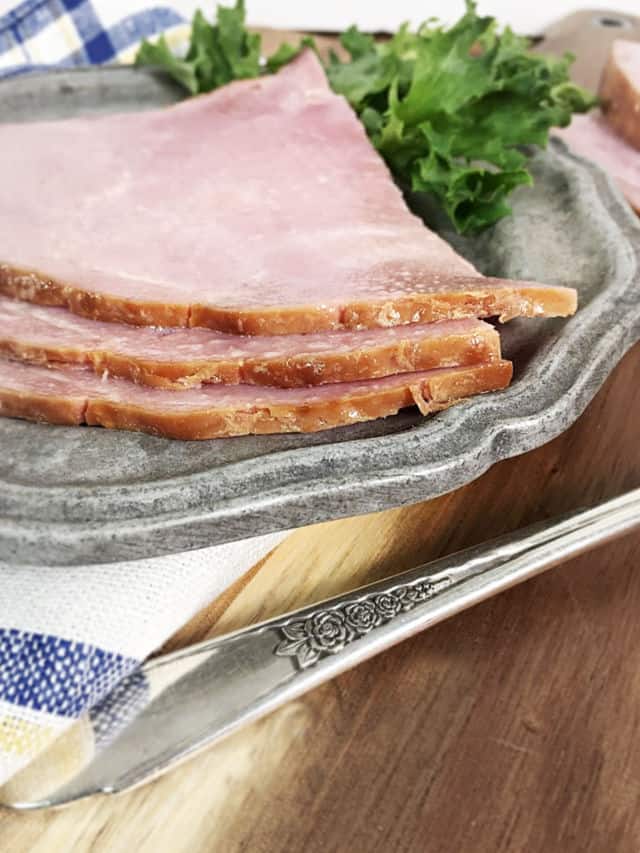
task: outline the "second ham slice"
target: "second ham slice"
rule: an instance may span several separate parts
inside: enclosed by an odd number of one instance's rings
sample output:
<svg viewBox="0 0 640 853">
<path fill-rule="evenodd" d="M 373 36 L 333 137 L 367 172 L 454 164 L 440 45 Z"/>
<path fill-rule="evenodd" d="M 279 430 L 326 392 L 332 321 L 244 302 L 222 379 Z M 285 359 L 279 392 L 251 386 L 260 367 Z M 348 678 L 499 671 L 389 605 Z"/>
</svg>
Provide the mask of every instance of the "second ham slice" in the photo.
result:
<svg viewBox="0 0 640 853">
<path fill-rule="evenodd" d="M 400 192 L 346 100 L 331 91 L 315 54 L 308 50 L 277 74 L 234 84 L 163 110 L 56 122 L 0 125 L 0 291 L 26 300 L 69 308 L 88 317 L 146 325 L 207 327 L 229 332 L 267 335 L 311 332 L 329 329 L 359 329 L 466 317 L 568 315 L 577 308 L 574 289 L 485 278 L 409 211 Z"/>
<path fill-rule="evenodd" d="M 206 329 L 153 328 L 95 321 L 74 314 L 62 308 L 45 307 L 0 296 L 0 351 L 27 361 L 44 364 L 78 364 L 90 366 L 97 372 L 128 378 L 147 385 L 180 389 L 205 383 L 250 384 L 290 387 L 350 381 L 387 375 L 490 362 L 500 358 L 500 341 L 497 331 L 485 322 L 472 319 L 359 331 L 333 331 L 304 335 L 253 337 L 231 335 Z"/>
</svg>

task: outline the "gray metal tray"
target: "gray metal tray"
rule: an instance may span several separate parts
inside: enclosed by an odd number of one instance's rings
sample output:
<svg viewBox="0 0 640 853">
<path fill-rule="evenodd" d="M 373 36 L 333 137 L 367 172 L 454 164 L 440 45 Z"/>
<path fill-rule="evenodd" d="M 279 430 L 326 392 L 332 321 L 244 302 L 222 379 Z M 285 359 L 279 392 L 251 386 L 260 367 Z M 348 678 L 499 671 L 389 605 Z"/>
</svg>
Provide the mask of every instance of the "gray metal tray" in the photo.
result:
<svg viewBox="0 0 640 853">
<path fill-rule="evenodd" d="M 426 420 L 411 411 L 387 419 L 318 434 L 241 438 L 187 443 L 95 428 L 64 428 L 0 419 L 0 559 L 54 565 L 134 559 L 195 548 L 336 517 L 378 510 L 436 496 L 473 480 L 495 462 L 539 446 L 565 429 L 578 417 L 622 355 L 640 336 L 640 226 L 606 176 L 555 141 L 547 152 L 534 154 L 535 187 L 517 192 L 513 216 L 474 240 L 444 234 L 485 273 L 578 286 L 581 308 L 571 320 L 514 321 L 503 328 L 504 352 L 515 361 L 515 379 L 509 390 L 475 399 Z M 0 122 L 149 107 L 176 99 L 174 87 L 153 73 L 128 69 L 102 69 L 17 78 L 0 84 Z"/>
</svg>

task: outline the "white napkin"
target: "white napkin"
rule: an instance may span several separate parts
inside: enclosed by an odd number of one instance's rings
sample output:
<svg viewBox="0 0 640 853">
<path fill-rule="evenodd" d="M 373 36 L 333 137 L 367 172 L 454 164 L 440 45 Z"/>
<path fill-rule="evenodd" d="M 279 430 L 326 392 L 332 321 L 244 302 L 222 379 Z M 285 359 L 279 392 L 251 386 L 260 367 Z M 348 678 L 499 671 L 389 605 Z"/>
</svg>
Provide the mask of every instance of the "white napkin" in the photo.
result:
<svg viewBox="0 0 640 853">
<path fill-rule="evenodd" d="M 109 719 L 122 715 L 108 699 L 115 687 L 140 666 L 144 659 L 193 616 L 272 550 L 288 534 L 276 533 L 187 553 L 138 561 L 75 567 L 15 566 L 0 562 L 0 785 L 39 754 L 78 719 L 109 704 Z M 95 713 L 91 721 L 104 741 L 105 714 Z M 131 703 L 129 694 L 120 701 L 123 708 Z"/>
</svg>

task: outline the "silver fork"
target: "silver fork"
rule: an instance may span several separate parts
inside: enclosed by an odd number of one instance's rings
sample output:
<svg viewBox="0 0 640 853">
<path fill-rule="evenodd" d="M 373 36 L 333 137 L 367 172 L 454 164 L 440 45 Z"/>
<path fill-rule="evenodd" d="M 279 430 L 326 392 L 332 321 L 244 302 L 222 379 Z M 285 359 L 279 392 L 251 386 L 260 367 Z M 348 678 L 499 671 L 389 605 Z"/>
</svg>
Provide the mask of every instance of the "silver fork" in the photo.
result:
<svg viewBox="0 0 640 853">
<path fill-rule="evenodd" d="M 46 755 L 1 791 L 4 804 L 20 810 L 65 805 L 90 795 L 122 792 L 147 782 L 232 732 L 346 670 L 413 635 L 481 601 L 573 557 L 640 527 L 640 488 L 600 505 L 529 527 L 340 596 L 239 631 L 151 660 L 118 688 L 116 724 L 111 718 L 107 741 L 70 780 L 54 783 L 52 790 L 42 790 L 42 780 L 51 776 Z M 93 726 L 100 730 L 99 714 L 93 715 Z"/>
</svg>

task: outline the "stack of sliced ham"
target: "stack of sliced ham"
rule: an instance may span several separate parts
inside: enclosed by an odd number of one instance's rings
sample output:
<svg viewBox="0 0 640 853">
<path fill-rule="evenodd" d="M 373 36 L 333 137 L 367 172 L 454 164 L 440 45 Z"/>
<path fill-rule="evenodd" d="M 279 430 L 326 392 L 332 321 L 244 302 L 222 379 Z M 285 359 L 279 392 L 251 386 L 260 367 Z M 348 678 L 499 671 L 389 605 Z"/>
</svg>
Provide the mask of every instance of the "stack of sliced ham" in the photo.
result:
<svg viewBox="0 0 640 853">
<path fill-rule="evenodd" d="M 168 109 L 100 118 L 0 126 L 0 414 L 63 424 L 93 424 L 185 439 L 286 431 L 313 431 L 387 415 L 414 403 L 425 413 L 442 409 L 470 395 L 504 388 L 511 379 L 511 364 L 501 358 L 499 335 L 482 317 L 567 316 L 576 310 L 576 292 L 569 288 L 485 278 L 408 211 L 401 194 L 346 101 L 331 92 L 315 55 L 308 50 L 276 75 L 233 84 Z"/>
<path fill-rule="evenodd" d="M 640 42 L 616 40 L 613 45 L 601 79 L 599 95 L 601 99 L 602 111 L 595 111 L 587 115 L 576 115 L 569 127 L 556 131 L 575 152 L 596 162 L 609 173 L 636 212 L 640 214 Z"/>
</svg>

